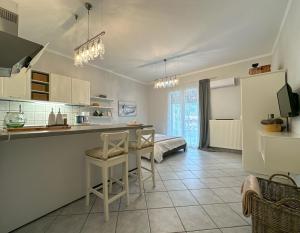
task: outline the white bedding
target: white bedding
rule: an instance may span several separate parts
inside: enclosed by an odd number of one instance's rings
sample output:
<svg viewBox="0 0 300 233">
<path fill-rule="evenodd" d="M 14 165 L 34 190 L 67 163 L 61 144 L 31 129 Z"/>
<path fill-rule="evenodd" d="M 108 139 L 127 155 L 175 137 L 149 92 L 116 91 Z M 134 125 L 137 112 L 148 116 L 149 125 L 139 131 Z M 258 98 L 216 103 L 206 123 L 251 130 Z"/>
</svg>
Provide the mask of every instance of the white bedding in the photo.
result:
<svg viewBox="0 0 300 233">
<path fill-rule="evenodd" d="M 183 145 L 187 143 L 186 142 L 184 138 L 178 137 L 172 137 L 160 134 L 155 134 L 154 153 L 154 157 L 156 162 L 160 163 L 163 159 L 163 154 L 166 152 Z M 148 155 L 143 156 L 149 159 L 149 155 Z"/>
</svg>

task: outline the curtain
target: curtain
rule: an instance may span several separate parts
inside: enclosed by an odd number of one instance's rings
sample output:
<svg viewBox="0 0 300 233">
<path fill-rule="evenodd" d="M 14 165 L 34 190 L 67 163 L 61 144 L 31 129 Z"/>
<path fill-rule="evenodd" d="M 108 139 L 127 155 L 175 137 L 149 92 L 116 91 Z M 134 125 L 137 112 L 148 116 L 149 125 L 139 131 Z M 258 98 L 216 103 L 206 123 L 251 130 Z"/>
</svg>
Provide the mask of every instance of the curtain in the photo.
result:
<svg viewBox="0 0 300 233">
<path fill-rule="evenodd" d="M 209 79 L 205 79 L 203 80 L 199 80 L 199 123 L 200 127 L 199 138 L 199 145 L 198 149 L 205 150 L 209 148 L 209 131 L 210 109 L 210 81 Z"/>
<path fill-rule="evenodd" d="M 173 136 L 177 136 L 184 137 L 189 147 L 198 147 L 199 139 L 199 121 L 198 98 L 198 89 L 194 87 L 186 87 L 179 90 L 171 91 L 169 94 L 168 120 L 168 134 Z"/>
</svg>

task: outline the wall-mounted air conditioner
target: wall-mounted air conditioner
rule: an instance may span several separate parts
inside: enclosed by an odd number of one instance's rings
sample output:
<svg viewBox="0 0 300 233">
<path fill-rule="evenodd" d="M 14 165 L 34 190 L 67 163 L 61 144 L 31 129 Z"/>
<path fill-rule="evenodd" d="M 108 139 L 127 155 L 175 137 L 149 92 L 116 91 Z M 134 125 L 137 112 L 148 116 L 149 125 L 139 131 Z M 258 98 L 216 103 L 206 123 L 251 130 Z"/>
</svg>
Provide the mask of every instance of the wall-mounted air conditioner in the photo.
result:
<svg viewBox="0 0 300 233">
<path fill-rule="evenodd" d="M 236 85 L 235 78 L 233 77 L 231 78 L 221 79 L 215 80 L 211 80 L 210 83 L 210 88 L 212 89 L 225 87 L 234 86 Z"/>
</svg>

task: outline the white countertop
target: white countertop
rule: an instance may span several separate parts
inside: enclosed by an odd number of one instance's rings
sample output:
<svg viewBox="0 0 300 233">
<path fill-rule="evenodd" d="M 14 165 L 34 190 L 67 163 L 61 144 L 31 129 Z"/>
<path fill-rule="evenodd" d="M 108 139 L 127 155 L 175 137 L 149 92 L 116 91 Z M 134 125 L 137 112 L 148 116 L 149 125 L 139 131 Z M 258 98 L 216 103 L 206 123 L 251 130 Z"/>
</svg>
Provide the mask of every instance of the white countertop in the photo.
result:
<svg viewBox="0 0 300 233">
<path fill-rule="evenodd" d="M 108 124 L 98 125 L 94 124 L 96 125 L 75 125 L 68 129 L 46 130 L 38 131 L 34 131 L 12 132 L 8 132 L 4 130 L 0 131 L 0 141 L 27 138 L 55 136 L 63 135 L 78 134 L 96 132 L 114 131 L 121 130 L 126 130 L 142 128 L 148 128 L 153 126 L 151 125 L 138 125 L 116 124 Z"/>
</svg>

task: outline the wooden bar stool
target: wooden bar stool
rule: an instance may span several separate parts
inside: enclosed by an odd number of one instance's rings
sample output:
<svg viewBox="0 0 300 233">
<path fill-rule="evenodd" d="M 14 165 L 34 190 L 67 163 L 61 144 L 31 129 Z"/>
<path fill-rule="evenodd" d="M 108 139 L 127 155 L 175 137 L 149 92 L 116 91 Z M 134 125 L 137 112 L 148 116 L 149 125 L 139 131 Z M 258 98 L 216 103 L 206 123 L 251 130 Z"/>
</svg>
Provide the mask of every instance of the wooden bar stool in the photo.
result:
<svg viewBox="0 0 300 233">
<path fill-rule="evenodd" d="M 127 204 L 128 206 L 129 202 L 129 197 L 128 174 L 128 148 L 129 132 L 125 132 L 107 133 L 103 133 L 100 135 L 101 141 L 102 146 L 86 151 L 86 186 L 86 205 L 90 204 L 89 203 L 89 194 L 93 193 L 103 200 L 104 207 L 105 221 L 109 221 L 109 204 L 126 194 Z M 100 167 L 102 171 L 101 171 L 103 187 L 103 194 L 96 189 L 92 188 L 91 184 L 90 169 L 91 165 L 94 165 Z M 112 180 L 113 180 L 119 183 L 123 186 L 123 190 L 119 193 L 108 199 L 108 179 L 110 180 L 109 184 L 112 185 Z M 109 177 L 109 169 L 119 164 L 122 164 L 122 169 L 123 175 L 122 182 L 118 179 L 114 179 L 113 177 Z"/>
<path fill-rule="evenodd" d="M 153 129 L 139 129 L 137 130 L 136 131 L 136 141 L 130 141 L 130 149 L 132 149 L 135 153 L 137 157 L 136 159 L 137 171 L 137 175 L 136 175 L 138 180 L 141 194 L 143 191 L 143 185 L 144 181 L 152 177 L 153 187 L 155 187 L 155 183 L 154 152 L 154 138 L 155 130 Z M 147 155 L 150 154 L 151 165 L 151 169 L 146 168 L 142 166 L 141 161 L 142 154 L 143 155 Z M 142 169 L 149 171 L 151 174 L 150 176 L 143 178 L 142 171 Z"/>
</svg>

